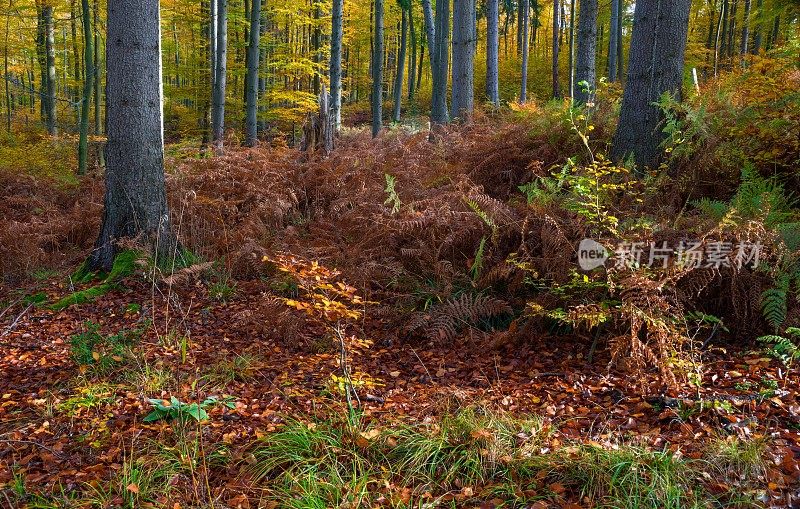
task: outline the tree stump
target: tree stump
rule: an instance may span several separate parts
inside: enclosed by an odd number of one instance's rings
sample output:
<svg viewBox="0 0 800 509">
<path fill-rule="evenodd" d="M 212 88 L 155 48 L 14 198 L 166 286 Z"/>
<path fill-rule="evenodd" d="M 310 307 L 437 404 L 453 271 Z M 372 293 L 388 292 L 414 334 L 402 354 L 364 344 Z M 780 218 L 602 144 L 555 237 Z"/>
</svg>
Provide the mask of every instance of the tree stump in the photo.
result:
<svg viewBox="0 0 800 509">
<path fill-rule="evenodd" d="M 324 156 L 328 155 L 333 151 L 334 145 L 334 123 L 330 108 L 330 97 L 324 84 L 319 97 L 319 111 L 316 113 L 309 113 L 303 128 L 303 136 L 301 142 L 301 151 L 309 153 L 313 153 L 321 150 Z"/>
</svg>

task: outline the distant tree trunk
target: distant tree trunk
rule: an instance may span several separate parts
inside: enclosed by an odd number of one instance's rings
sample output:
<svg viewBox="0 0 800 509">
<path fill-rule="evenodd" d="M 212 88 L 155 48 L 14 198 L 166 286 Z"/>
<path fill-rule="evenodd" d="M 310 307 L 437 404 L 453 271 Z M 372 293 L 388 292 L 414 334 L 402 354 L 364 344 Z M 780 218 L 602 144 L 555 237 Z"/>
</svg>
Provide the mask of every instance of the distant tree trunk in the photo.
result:
<svg viewBox="0 0 800 509">
<path fill-rule="evenodd" d="M 663 135 L 661 127 L 662 115 L 660 108 L 655 104 L 665 92 L 680 97 L 691 0 L 638 0 L 635 7 L 634 31 L 631 43 L 627 85 L 624 92 L 619 121 L 612 147 L 612 159 L 620 162 L 632 154 L 635 162 L 639 168 L 654 167 L 658 162 Z"/>
<path fill-rule="evenodd" d="M 499 0 L 487 0 L 487 33 L 486 54 L 487 66 L 485 91 L 487 100 L 489 101 L 496 107 L 500 107 L 499 88 L 499 72 L 498 68 L 499 52 Z"/>
<path fill-rule="evenodd" d="M 557 99 L 561 97 L 559 82 L 559 37 L 560 33 L 559 10 L 559 0 L 554 0 L 553 5 L 553 21 L 552 60 L 552 94 L 553 98 Z"/>
<path fill-rule="evenodd" d="M 730 24 L 728 31 L 727 55 L 731 60 L 735 54 L 736 48 L 736 30 L 737 14 L 738 0 L 731 0 L 731 9 L 729 19 Z"/>
<path fill-rule="evenodd" d="M 80 58 L 79 56 L 77 38 L 77 26 L 76 13 L 75 0 L 71 0 L 70 5 L 70 19 L 71 37 L 74 66 L 74 80 L 80 80 L 81 76 Z"/>
<path fill-rule="evenodd" d="M 754 40 L 752 48 L 752 53 L 755 55 L 759 54 L 762 44 L 762 38 L 763 22 L 764 18 L 763 13 L 763 0 L 757 0 L 756 27 L 755 29 Z"/>
<path fill-rule="evenodd" d="M 392 120 L 399 123 L 401 114 L 403 85 L 404 79 L 405 61 L 407 50 L 408 17 L 409 13 L 407 9 L 403 8 L 401 14 L 402 18 L 401 25 L 401 39 L 397 64 L 397 68 L 395 78 L 394 91 L 394 107 Z"/>
<path fill-rule="evenodd" d="M 410 45 L 411 51 L 408 70 L 408 97 L 409 101 L 413 101 L 415 94 L 415 84 L 417 64 L 417 35 L 414 22 L 413 7 L 413 2 L 409 0 L 408 7 L 408 11 L 410 35 Z"/>
<path fill-rule="evenodd" d="M 321 14 L 319 5 L 315 1 L 314 6 L 314 25 L 312 38 L 313 50 L 313 62 L 320 65 L 321 33 L 319 21 Z M 320 74 L 317 67 L 315 67 L 313 73 L 313 90 L 315 95 L 319 96 L 320 92 L 321 80 Z"/>
<path fill-rule="evenodd" d="M 751 0 L 745 0 L 744 9 L 742 34 L 741 38 L 740 55 L 742 59 L 742 65 L 744 65 L 746 56 L 748 52 L 750 33 Z"/>
<path fill-rule="evenodd" d="M 472 1 L 455 0 L 453 8 L 453 39 L 452 94 L 451 117 L 466 121 L 470 119 L 473 112 L 474 104 L 474 55 L 475 49 L 474 38 L 475 11 Z"/>
<path fill-rule="evenodd" d="M 45 44 L 47 75 L 47 84 L 46 88 L 47 100 L 47 109 L 46 113 L 48 133 L 52 136 L 58 135 L 57 123 L 56 84 L 55 49 L 53 15 L 53 6 L 45 4 L 43 8 L 43 20 L 45 32 Z"/>
<path fill-rule="evenodd" d="M 613 83 L 617 80 L 617 45 L 619 44 L 618 35 L 618 26 L 620 23 L 620 12 L 617 0 L 611 0 L 611 12 L 609 36 L 608 65 L 609 77 L 609 81 Z"/>
<path fill-rule="evenodd" d="M 569 97 L 574 98 L 575 96 L 575 61 L 574 63 L 575 49 L 574 45 L 575 37 L 575 10 L 576 0 L 570 0 L 570 22 L 569 26 L 568 57 L 568 74 L 569 78 L 568 82 L 569 90 Z M 582 16 L 582 9 L 581 11 L 581 18 Z"/>
<path fill-rule="evenodd" d="M 522 15 L 521 21 L 522 25 L 522 59 L 520 97 L 520 103 L 523 104 L 527 101 L 528 75 L 529 57 L 529 36 L 530 14 L 530 5 L 529 0 L 520 0 Z"/>
<path fill-rule="evenodd" d="M 772 31 L 768 41 L 767 50 L 773 49 L 777 45 L 780 31 L 780 16 L 776 15 L 774 19 Z"/>
<path fill-rule="evenodd" d="M 721 34 L 719 35 L 720 41 L 718 48 L 718 59 L 723 59 L 727 54 L 728 26 L 729 10 L 730 0 L 723 0 L 722 10 L 720 16 L 720 26 Z"/>
<path fill-rule="evenodd" d="M 247 61 L 246 92 L 246 145 L 252 147 L 256 145 L 258 141 L 258 105 L 260 50 L 260 32 L 261 10 L 261 0 L 252 0 L 250 19 L 249 44 L 247 52 L 248 56 Z"/>
<path fill-rule="evenodd" d="M 223 144 L 225 113 L 227 59 L 227 0 L 212 0 L 216 5 L 217 28 L 216 31 L 216 53 L 215 60 L 216 74 L 213 85 L 212 108 L 212 127 L 213 141 L 217 149 L 221 149 Z"/>
<path fill-rule="evenodd" d="M 40 118 L 42 122 L 46 124 L 48 107 L 47 106 L 48 99 L 47 92 L 47 81 L 48 77 L 47 70 L 46 39 L 46 32 L 43 17 L 43 9 L 41 6 L 41 0 L 36 0 L 37 16 L 37 24 L 36 47 L 37 61 L 39 66 L 40 80 L 39 88 L 40 106 Z"/>
<path fill-rule="evenodd" d="M 612 0 L 612 1 L 617 1 L 619 16 L 617 27 L 617 59 L 616 57 L 617 65 L 617 81 L 622 82 L 624 78 L 624 59 L 623 34 L 624 4 L 624 0 Z"/>
<path fill-rule="evenodd" d="M 374 5 L 375 10 L 374 17 L 374 24 L 375 26 L 372 61 L 372 136 L 376 137 L 382 129 L 383 76 L 384 46 L 384 4 L 383 0 L 375 0 Z"/>
<path fill-rule="evenodd" d="M 99 64 L 100 44 L 99 27 L 98 22 L 99 0 L 95 0 L 93 7 L 94 35 L 93 53 L 94 61 L 93 69 L 94 73 L 93 79 L 94 89 L 94 130 L 96 137 L 103 133 L 102 123 L 101 102 L 102 89 L 101 84 L 101 69 Z M 98 165 L 101 169 L 105 167 L 105 156 L 103 144 L 98 142 Z"/>
<path fill-rule="evenodd" d="M 9 8 L 6 14 L 4 56 L 4 64 L 5 88 L 6 102 L 7 124 L 6 123 L 7 132 L 11 133 L 12 113 L 12 97 L 10 92 L 9 65 L 9 47 L 10 25 L 11 12 L 13 5 L 13 1 L 9 0 Z M 24 78 L 23 80 L 23 88 L 24 86 Z"/>
<path fill-rule="evenodd" d="M 421 83 L 422 79 L 424 65 L 423 65 L 425 53 L 425 49 L 426 45 L 424 43 L 420 45 L 420 53 L 419 60 L 417 68 L 416 89 L 417 91 L 421 87 Z"/>
<path fill-rule="evenodd" d="M 434 47 L 435 61 L 435 70 L 433 77 L 431 123 L 435 125 L 447 124 L 449 120 L 447 98 L 450 40 L 450 0 L 436 0 L 435 29 L 435 42 Z"/>
<path fill-rule="evenodd" d="M 574 97 L 577 103 L 582 104 L 589 103 L 594 94 L 596 87 L 596 64 L 597 30 L 598 0 L 580 0 L 580 12 L 578 32 L 578 48 L 576 72 L 576 88 Z"/>
<path fill-rule="evenodd" d="M 87 261 L 87 269 L 110 271 L 117 251 L 116 241 L 127 238 L 136 238 L 150 245 L 158 261 L 166 261 L 176 255 L 177 243 L 171 229 L 165 187 L 163 156 L 162 81 L 159 0 L 128 0 L 108 2 L 107 33 L 107 116 L 108 134 L 105 200 L 101 231 L 93 251 Z"/>
<path fill-rule="evenodd" d="M 82 14 L 82 22 L 84 37 L 84 78 L 83 93 L 81 107 L 80 128 L 78 158 L 79 163 L 78 170 L 79 175 L 85 174 L 88 166 L 88 143 L 89 121 L 92 91 L 93 89 L 93 80 L 95 76 L 94 65 L 94 51 L 92 37 L 91 17 L 89 4 L 89 0 L 81 0 Z"/>
<path fill-rule="evenodd" d="M 333 0 L 330 67 L 330 73 L 332 114 L 334 123 L 334 130 L 337 131 L 341 128 L 341 109 L 342 87 L 342 47 L 343 25 L 343 6 L 344 0 Z"/>
</svg>

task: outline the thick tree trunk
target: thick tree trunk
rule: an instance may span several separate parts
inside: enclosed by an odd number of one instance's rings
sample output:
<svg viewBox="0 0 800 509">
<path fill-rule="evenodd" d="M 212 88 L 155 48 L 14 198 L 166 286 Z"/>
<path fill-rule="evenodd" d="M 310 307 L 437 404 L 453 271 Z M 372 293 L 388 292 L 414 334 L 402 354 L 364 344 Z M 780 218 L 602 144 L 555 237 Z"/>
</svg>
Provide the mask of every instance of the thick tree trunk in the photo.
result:
<svg viewBox="0 0 800 509">
<path fill-rule="evenodd" d="M 576 71 L 576 83 L 574 97 L 576 102 L 583 105 L 591 101 L 596 89 L 596 64 L 597 30 L 598 0 L 580 0 L 580 10 L 578 32 L 578 47 Z"/>
<path fill-rule="evenodd" d="M 46 112 L 47 126 L 48 133 L 52 136 L 58 135 L 57 123 L 56 84 L 55 51 L 55 46 L 53 16 L 53 7 L 50 5 L 45 5 L 42 10 L 45 35 L 45 47 L 47 74 L 46 90 L 47 100 Z"/>
<path fill-rule="evenodd" d="M 177 243 L 171 229 L 165 190 L 163 159 L 162 77 L 159 4 L 158 0 L 128 0 L 124 2 L 108 2 L 107 75 L 107 122 L 108 130 L 106 186 L 102 227 L 94 250 L 87 261 L 88 269 L 110 271 L 117 251 L 116 241 L 126 238 L 135 238 L 150 245 L 158 261 L 164 262 L 176 255 Z"/>
<path fill-rule="evenodd" d="M 382 128 L 383 77 L 384 55 L 384 0 L 375 0 L 374 24 L 375 28 L 374 33 L 372 64 L 372 136 L 376 138 Z"/>
<path fill-rule="evenodd" d="M 450 0 L 436 0 L 435 29 L 435 42 L 432 54 L 435 70 L 433 74 L 433 81 L 431 119 L 432 125 L 440 125 L 449 123 L 449 116 L 447 99 L 450 41 Z"/>
<path fill-rule="evenodd" d="M 609 77 L 609 81 L 613 83 L 617 80 L 617 45 L 619 44 L 618 39 L 618 27 L 620 23 L 620 14 L 618 0 L 611 0 L 611 12 L 609 36 L 608 65 Z"/>
<path fill-rule="evenodd" d="M 521 0 L 522 16 L 521 22 L 522 24 L 522 52 L 521 75 L 520 98 L 520 103 L 523 104 L 527 101 L 528 75 L 529 57 L 529 37 L 530 15 L 530 4 L 529 0 Z"/>
<path fill-rule="evenodd" d="M 227 0 L 211 0 L 216 3 L 216 12 L 217 24 L 216 35 L 217 39 L 215 44 L 216 50 L 215 62 L 216 72 L 213 86 L 212 107 L 212 127 L 213 141 L 218 150 L 222 148 L 224 132 L 226 90 L 227 52 Z"/>
<path fill-rule="evenodd" d="M 258 141 L 258 100 L 260 49 L 260 30 L 261 8 L 261 0 L 252 0 L 252 4 L 250 18 L 249 45 L 247 51 L 248 56 L 247 61 L 246 92 L 246 137 L 245 141 L 246 145 L 252 147 L 256 145 Z"/>
<path fill-rule="evenodd" d="M 474 107 L 474 58 L 475 46 L 473 38 L 474 34 L 475 12 L 472 1 L 455 0 L 453 11 L 453 38 L 452 93 L 451 118 L 456 118 L 462 121 L 468 121 L 471 117 Z"/>
<path fill-rule="evenodd" d="M 627 85 L 624 92 L 619 121 L 612 147 L 612 158 L 616 161 L 621 161 L 632 155 L 640 171 L 647 167 L 656 168 L 661 151 L 660 146 L 663 139 L 661 110 L 655 104 L 665 92 L 680 98 L 691 0 L 638 0 L 635 7 L 634 30 L 631 45 Z"/>
<path fill-rule="evenodd" d="M 90 106 L 93 87 L 93 80 L 95 76 L 94 67 L 94 50 L 92 40 L 92 33 L 89 0 L 81 0 L 82 14 L 82 22 L 84 37 L 84 77 L 83 94 L 81 108 L 80 128 L 78 158 L 79 163 L 78 170 L 79 175 L 85 174 L 88 164 L 88 140 L 89 124 Z"/>
<path fill-rule="evenodd" d="M 341 128 L 341 109 L 342 87 L 342 48 L 343 26 L 343 6 L 344 0 L 333 0 L 330 66 L 330 73 L 332 113 L 334 124 L 334 130 L 337 131 Z"/>
<path fill-rule="evenodd" d="M 499 72 L 498 68 L 499 52 L 499 0 L 487 0 L 487 32 L 486 55 L 487 64 L 485 89 L 486 99 L 496 107 L 500 106 L 499 89 Z"/>
<path fill-rule="evenodd" d="M 559 49 L 560 45 L 559 38 L 560 33 L 559 8 L 559 0 L 554 0 L 553 5 L 553 27 L 552 34 L 553 38 L 552 43 L 552 94 L 553 98 L 560 98 L 561 95 L 559 81 Z"/>
<path fill-rule="evenodd" d="M 404 79 L 405 62 L 407 49 L 408 25 L 408 9 L 402 9 L 401 34 L 401 38 L 395 78 L 394 88 L 393 92 L 394 96 L 394 104 L 392 120 L 399 123 L 401 114 L 403 85 Z"/>
</svg>

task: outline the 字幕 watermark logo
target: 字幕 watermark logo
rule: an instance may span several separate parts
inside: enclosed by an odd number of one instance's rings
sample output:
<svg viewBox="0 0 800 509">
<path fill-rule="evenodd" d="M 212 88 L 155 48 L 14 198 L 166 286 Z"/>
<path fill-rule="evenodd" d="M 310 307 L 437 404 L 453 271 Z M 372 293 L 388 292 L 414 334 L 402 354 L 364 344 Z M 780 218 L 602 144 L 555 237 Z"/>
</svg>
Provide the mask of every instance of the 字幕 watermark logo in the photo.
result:
<svg viewBox="0 0 800 509">
<path fill-rule="evenodd" d="M 682 241 L 676 246 L 671 246 L 665 241 L 660 243 L 652 242 L 620 242 L 611 251 L 595 240 L 587 238 L 581 241 L 578 250 L 578 265 L 585 271 L 590 271 L 607 264 L 617 269 L 635 269 L 644 267 L 666 269 L 674 265 L 680 269 L 711 268 L 719 269 L 736 267 L 738 270 L 744 267 L 757 268 L 760 262 L 763 248 L 761 243 L 714 241 Z"/>
</svg>

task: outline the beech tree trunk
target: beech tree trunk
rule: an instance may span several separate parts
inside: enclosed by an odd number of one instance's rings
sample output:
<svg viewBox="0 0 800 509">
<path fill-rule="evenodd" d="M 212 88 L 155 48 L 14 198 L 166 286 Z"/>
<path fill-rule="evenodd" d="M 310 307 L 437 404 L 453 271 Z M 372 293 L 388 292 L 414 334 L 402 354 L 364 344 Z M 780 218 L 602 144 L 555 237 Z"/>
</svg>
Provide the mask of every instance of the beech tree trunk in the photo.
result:
<svg viewBox="0 0 800 509">
<path fill-rule="evenodd" d="M 408 10 L 403 7 L 401 15 L 402 16 L 401 27 L 401 39 L 397 64 L 393 94 L 394 94 L 394 104 L 392 120 L 399 123 L 401 114 L 403 85 L 404 80 L 405 62 L 407 50 L 408 26 Z"/>
<path fill-rule="evenodd" d="M 342 75 L 342 48 L 343 26 L 343 6 L 344 0 L 333 0 L 332 13 L 331 49 L 330 62 L 331 104 L 334 129 L 337 132 L 341 126 Z"/>
<path fill-rule="evenodd" d="M 52 136 L 58 135 L 57 123 L 56 84 L 55 51 L 55 46 L 53 16 L 53 6 L 45 4 L 42 10 L 45 35 L 45 48 L 47 75 L 46 88 L 47 101 L 46 106 L 46 117 L 48 133 Z"/>
<path fill-rule="evenodd" d="M 499 0 L 487 0 L 487 31 L 486 54 L 487 66 L 485 91 L 487 100 L 489 101 L 496 107 L 500 107 L 499 88 L 499 72 L 498 68 L 499 52 Z"/>
<path fill-rule="evenodd" d="M 252 0 L 250 20 L 249 43 L 247 51 L 246 104 L 246 137 L 245 141 L 246 145 L 252 147 L 256 145 L 258 141 L 258 93 L 259 89 L 260 39 L 261 5 L 261 0 Z"/>
<path fill-rule="evenodd" d="M 560 33 L 559 10 L 559 0 L 554 0 L 553 5 L 552 56 L 552 94 L 555 99 L 560 98 L 559 71 L 559 49 L 560 45 L 559 40 Z"/>
<path fill-rule="evenodd" d="M 747 55 L 748 51 L 750 32 L 750 24 L 751 4 L 751 0 L 745 0 L 744 9 L 743 26 L 742 31 L 740 51 L 740 55 L 742 59 L 742 65 L 744 65 L 744 59 Z"/>
<path fill-rule="evenodd" d="M 463 121 L 469 120 L 473 112 L 474 104 L 474 54 L 475 50 L 474 37 L 475 10 L 471 0 L 455 0 L 453 11 L 453 36 L 452 93 L 451 118 L 457 118 Z"/>
<path fill-rule="evenodd" d="M 521 74 L 520 103 L 524 104 L 527 100 L 528 73 L 529 55 L 529 36 L 530 14 L 530 5 L 529 0 L 521 0 L 522 18 L 521 17 L 522 29 L 522 49 L 521 47 L 522 55 Z"/>
<path fill-rule="evenodd" d="M 383 77 L 384 51 L 384 4 L 383 0 L 375 0 L 374 5 L 375 10 L 374 15 L 374 23 L 375 27 L 372 60 L 372 82 L 372 136 L 376 137 L 382 128 Z"/>
<path fill-rule="evenodd" d="M 617 27 L 617 59 L 616 57 L 617 65 L 617 80 L 622 83 L 624 76 L 624 59 L 623 34 L 624 0 L 612 0 L 612 1 L 617 1 L 619 16 Z"/>
<path fill-rule="evenodd" d="M 157 260 L 165 261 L 176 255 L 177 243 L 171 229 L 165 190 L 163 163 L 162 67 L 161 56 L 159 0 L 127 0 L 123 2 L 113 1 L 108 2 L 107 43 L 107 127 L 108 133 L 105 201 L 101 230 L 94 250 L 87 261 L 87 269 L 110 271 L 117 251 L 116 241 L 127 238 L 135 238 L 150 245 Z"/>
<path fill-rule="evenodd" d="M 409 101 L 413 101 L 415 94 L 415 84 L 417 64 L 417 35 L 414 22 L 413 7 L 413 2 L 409 0 L 408 5 L 409 28 L 410 32 L 410 50 L 411 48 L 408 70 L 408 97 Z"/>
<path fill-rule="evenodd" d="M 680 98 L 691 0 L 638 0 L 635 7 L 634 28 L 631 44 L 627 86 L 624 91 L 619 121 L 612 147 L 612 158 L 616 161 L 621 161 L 632 155 L 637 166 L 642 170 L 646 167 L 656 168 L 661 153 L 660 145 L 664 137 L 662 130 L 662 112 L 655 104 L 665 92 Z"/>
<path fill-rule="evenodd" d="M 617 56 L 618 34 L 618 27 L 620 23 L 620 18 L 619 3 L 615 0 L 611 0 L 611 12 L 609 36 L 608 63 L 609 81 L 613 83 L 617 80 Z"/>
<path fill-rule="evenodd" d="M 85 174 L 88 166 L 88 143 L 89 121 L 91 101 L 93 86 L 93 81 L 95 77 L 94 64 L 94 53 L 89 0 L 81 0 L 82 16 L 82 24 L 84 36 L 84 80 L 79 133 L 78 168 L 78 174 L 81 175 Z"/>
<path fill-rule="evenodd" d="M 216 28 L 216 37 L 215 46 L 216 50 L 214 66 L 216 70 L 213 87 L 212 104 L 212 139 L 218 150 L 221 149 L 223 142 L 225 114 L 226 82 L 227 60 L 227 0 L 211 0 L 217 4 L 215 14 L 217 23 Z"/>
<path fill-rule="evenodd" d="M 570 15 L 568 49 L 568 73 L 569 77 L 568 82 L 568 87 L 569 97 L 574 98 L 575 96 L 575 46 L 575 12 L 576 0 L 570 0 Z"/>
<path fill-rule="evenodd" d="M 435 43 L 431 55 L 431 60 L 434 65 L 432 98 L 431 121 L 432 125 L 440 125 L 449 123 L 447 99 L 450 41 L 450 0 L 436 0 L 435 29 Z"/>
<path fill-rule="evenodd" d="M 578 40 L 574 99 L 577 103 L 584 104 L 589 103 L 596 90 L 596 65 L 597 31 L 598 0 L 580 0 L 580 9 L 578 31 Z"/>
<path fill-rule="evenodd" d="M 763 22 L 764 18 L 763 13 L 763 0 L 757 0 L 756 15 L 756 25 L 753 44 L 752 49 L 752 53 L 755 55 L 759 54 L 762 45 L 763 31 Z"/>
</svg>

